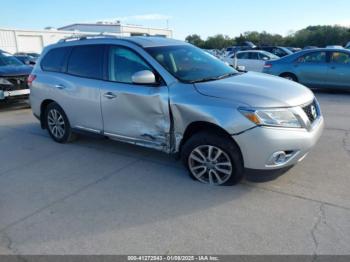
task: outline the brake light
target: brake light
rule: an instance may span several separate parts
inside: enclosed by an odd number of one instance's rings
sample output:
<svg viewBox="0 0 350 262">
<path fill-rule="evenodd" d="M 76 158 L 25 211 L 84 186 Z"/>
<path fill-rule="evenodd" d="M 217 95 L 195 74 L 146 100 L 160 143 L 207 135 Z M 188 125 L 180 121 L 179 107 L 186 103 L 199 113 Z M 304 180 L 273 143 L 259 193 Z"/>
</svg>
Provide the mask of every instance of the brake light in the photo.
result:
<svg viewBox="0 0 350 262">
<path fill-rule="evenodd" d="M 264 68 L 272 68 L 272 64 L 270 63 L 265 63 Z"/>
<path fill-rule="evenodd" d="M 36 79 L 36 75 L 32 74 L 30 74 L 27 79 L 27 81 L 28 85 L 32 85 L 33 81 Z"/>
</svg>

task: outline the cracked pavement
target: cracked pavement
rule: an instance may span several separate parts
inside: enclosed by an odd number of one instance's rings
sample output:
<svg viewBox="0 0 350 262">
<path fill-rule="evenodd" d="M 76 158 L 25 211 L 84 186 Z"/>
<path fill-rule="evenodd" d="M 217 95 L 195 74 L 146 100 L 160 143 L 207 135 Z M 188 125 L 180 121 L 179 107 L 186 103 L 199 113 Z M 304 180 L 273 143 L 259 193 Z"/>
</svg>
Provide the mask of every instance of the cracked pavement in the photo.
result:
<svg viewBox="0 0 350 262">
<path fill-rule="evenodd" d="M 195 182 L 188 177 L 180 162 L 164 154 L 147 149 L 103 139 L 83 137 L 73 144 L 62 145 L 54 143 L 40 127 L 30 110 L 21 106 L 0 106 L 0 254 L 289 254 L 312 255 L 316 261 L 318 255 L 350 254 L 350 94 L 316 92 L 326 120 L 326 129 L 318 144 L 303 162 L 280 177 L 251 177 L 234 187 L 212 187 Z"/>
</svg>

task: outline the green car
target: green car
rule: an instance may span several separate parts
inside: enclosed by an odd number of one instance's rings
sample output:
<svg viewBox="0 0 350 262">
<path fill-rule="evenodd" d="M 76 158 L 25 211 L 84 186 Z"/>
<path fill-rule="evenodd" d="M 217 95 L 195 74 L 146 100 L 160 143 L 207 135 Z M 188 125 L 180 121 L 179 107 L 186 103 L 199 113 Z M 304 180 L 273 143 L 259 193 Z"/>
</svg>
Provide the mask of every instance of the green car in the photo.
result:
<svg viewBox="0 0 350 262">
<path fill-rule="evenodd" d="M 329 88 L 350 89 L 350 50 L 346 49 L 313 49 L 309 50 L 304 50 L 282 58 L 278 60 L 266 62 L 263 71 L 265 73 L 283 77 L 295 81 L 312 88 Z"/>
</svg>

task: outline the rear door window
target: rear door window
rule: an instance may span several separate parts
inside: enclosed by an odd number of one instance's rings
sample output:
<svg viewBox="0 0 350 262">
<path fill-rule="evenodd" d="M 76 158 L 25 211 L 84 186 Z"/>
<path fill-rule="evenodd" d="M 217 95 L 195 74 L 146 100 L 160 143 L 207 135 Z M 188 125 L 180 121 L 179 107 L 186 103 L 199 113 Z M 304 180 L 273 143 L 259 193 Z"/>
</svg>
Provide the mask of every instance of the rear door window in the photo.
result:
<svg viewBox="0 0 350 262">
<path fill-rule="evenodd" d="M 63 72 L 65 63 L 65 60 L 70 50 L 70 47 L 62 47 L 60 48 L 55 48 L 49 51 L 48 52 L 44 57 L 41 63 L 41 66 L 42 70 L 46 71 L 57 72 Z"/>
<path fill-rule="evenodd" d="M 67 73 L 77 76 L 82 77 L 96 79 L 103 79 L 103 65 L 105 45 L 83 45 L 81 46 L 77 46 L 73 47 L 72 51 L 69 58 L 67 70 Z"/>
<path fill-rule="evenodd" d="M 259 60 L 266 60 L 264 61 L 270 60 L 270 57 L 262 53 L 259 53 Z"/>
<path fill-rule="evenodd" d="M 298 58 L 297 62 L 302 63 L 326 63 L 326 52 L 322 51 L 323 52 L 315 52 L 309 53 Z"/>
<path fill-rule="evenodd" d="M 250 55 L 250 59 L 253 60 L 259 60 L 259 56 L 258 53 L 255 52 L 251 52 Z"/>
<path fill-rule="evenodd" d="M 249 52 L 246 52 L 242 53 L 238 53 L 237 55 L 237 59 L 249 59 Z"/>
</svg>

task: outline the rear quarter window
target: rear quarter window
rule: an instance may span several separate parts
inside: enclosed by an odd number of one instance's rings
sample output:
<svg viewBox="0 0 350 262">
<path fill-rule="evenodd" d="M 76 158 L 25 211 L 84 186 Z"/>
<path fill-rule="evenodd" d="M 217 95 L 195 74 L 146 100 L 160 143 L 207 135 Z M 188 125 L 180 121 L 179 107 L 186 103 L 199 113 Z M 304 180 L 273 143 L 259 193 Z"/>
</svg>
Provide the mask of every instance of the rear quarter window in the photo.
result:
<svg viewBox="0 0 350 262">
<path fill-rule="evenodd" d="M 56 48 L 52 49 L 49 51 L 47 53 L 43 58 L 41 62 L 41 66 L 42 70 L 46 71 L 57 72 L 63 72 L 65 63 L 65 60 L 71 48 L 67 47 L 62 47 L 60 48 Z"/>
</svg>

